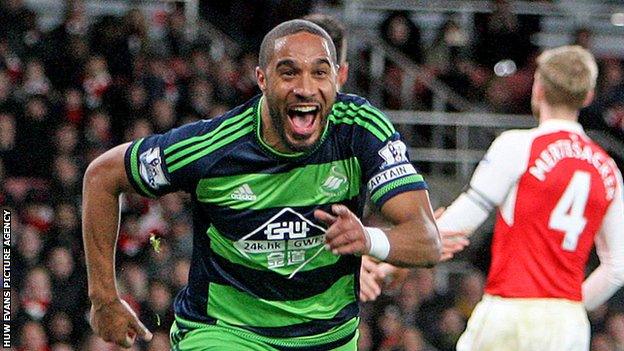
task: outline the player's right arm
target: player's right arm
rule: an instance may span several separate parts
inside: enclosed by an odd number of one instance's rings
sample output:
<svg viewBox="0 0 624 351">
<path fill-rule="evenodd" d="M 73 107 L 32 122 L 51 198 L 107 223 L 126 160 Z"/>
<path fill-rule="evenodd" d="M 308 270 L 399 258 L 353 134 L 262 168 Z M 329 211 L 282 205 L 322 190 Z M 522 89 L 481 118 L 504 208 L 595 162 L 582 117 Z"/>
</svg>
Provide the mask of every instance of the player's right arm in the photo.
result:
<svg viewBox="0 0 624 351">
<path fill-rule="evenodd" d="M 131 347 L 137 335 L 148 342 L 152 336 L 125 301 L 120 298 L 116 283 L 114 258 L 119 224 L 119 195 L 123 192 L 133 191 L 125 172 L 124 155 L 130 143 L 126 143 L 118 146 L 106 152 L 94 160 L 86 170 L 83 183 L 83 202 L 82 206 L 83 224 L 83 237 L 88 278 L 88 292 L 92 305 L 90 315 L 90 323 L 95 332 L 105 340 L 124 347 Z"/>
<path fill-rule="evenodd" d="M 595 238 L 596 251 L 600 260 L 600 264 L 583 283 L 583 300 L 585 305 L 588 310 L 593 310 L 608 300 L 618 289 L 624 285 L 624 194 L 621 175 L 618 175 L 618 189 L 612 202 L 609 207 L 605 216 L 600 230 L 597 234 Z"/>
</svg>

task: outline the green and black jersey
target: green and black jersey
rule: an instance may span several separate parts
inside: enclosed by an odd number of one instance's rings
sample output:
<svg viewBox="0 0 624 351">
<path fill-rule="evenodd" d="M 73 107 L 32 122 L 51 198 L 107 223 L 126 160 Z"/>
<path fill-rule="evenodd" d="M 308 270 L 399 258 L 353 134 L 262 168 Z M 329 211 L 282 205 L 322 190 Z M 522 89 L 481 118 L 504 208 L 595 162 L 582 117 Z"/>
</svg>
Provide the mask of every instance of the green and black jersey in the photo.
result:
<svg viewBox="0 0 624 351">
<path fill-rule="evenodd" d="M 227 325 L 271 338 L 301 338 L 324 335 L 331 341 L 338 330 L 346 337 L 357 329 L 359 258 L 354 256 L 336 256 L 324 249 L 324 226 L 312 216 L 315 209 L 329 211 L 332 204 L 343 203 L 361 217 L 367 191 L 375 204 L 380 206 L 393 196 L 406 191 L 423 189 L 427 186 L 408 159 L 405 145 L 387 118 L 364 99 L 354 95 L 338 94 L 320 144 L 314 151 L 303 154 L 282 154 L 267 146 L 260 137 L 260 109 L 262 98 L 257 97 L 219 117 L 186 125 L 161 135 L 155 135 L 135 141 L 129 148 L 125 158 L 127 174 L 136 190 L 143 195 L 153 197 L 180 190 L 190 193 L 193 201 L 194 247 L 188 286 L 179 293 L 174 304 L 177 319 L 191 323 Z"/>
</svg>

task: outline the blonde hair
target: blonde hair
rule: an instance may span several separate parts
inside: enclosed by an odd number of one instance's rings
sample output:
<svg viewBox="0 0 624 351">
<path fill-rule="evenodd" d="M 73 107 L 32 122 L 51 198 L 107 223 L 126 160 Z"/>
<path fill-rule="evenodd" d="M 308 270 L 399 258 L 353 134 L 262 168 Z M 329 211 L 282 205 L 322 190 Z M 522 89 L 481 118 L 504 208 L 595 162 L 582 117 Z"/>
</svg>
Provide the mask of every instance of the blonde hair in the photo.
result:
<svg viewBox="0 0 624 351">
<path fill-rule="evenodd" d="M 544 88 L 546 101 L 552 105 L 561 105 L 578 109 L 583 107 L 588 94 L 595 88 L 598 71 L 596 62 L 592 54 L 580 46 L 563 46 L 557 48 L 546 50 L 537 58 L 537 70 L 538 76 Z"/>
</svg>

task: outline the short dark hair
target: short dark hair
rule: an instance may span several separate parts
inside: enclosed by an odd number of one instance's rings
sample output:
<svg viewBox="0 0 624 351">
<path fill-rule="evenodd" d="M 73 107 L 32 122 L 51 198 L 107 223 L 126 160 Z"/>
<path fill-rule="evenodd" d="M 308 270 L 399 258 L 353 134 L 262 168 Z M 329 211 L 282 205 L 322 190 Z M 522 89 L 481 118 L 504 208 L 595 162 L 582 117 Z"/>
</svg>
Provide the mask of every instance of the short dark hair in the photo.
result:
<svg viewBox="0 0 624 351">
<path fill-rule="evenodd" d="M 310 14 L 302 18 L 304 19 L 318 25 L 328 33 L 336 49 L 339 63 L 341 64 L 346 62 L 347 52 L 347 48 L 346 31 L 344 25 L 338 20 L 332 16 L 318 13 L 316 14 Z"/>
<path fill-rule="evenodd" d="M 274 45 L 276 40 L 283 37 L 301 32 L 307 32 L 321 37 L 327 41 L 330 52 L 330 59 L 336 64 L 338 63 L 336 57 L 336 49 L 331 38 L 325 30 L 319 26 L 309 21 L 300 19 L 296 19 L 281 23 L 275 27 L 265 35 L 261 44 L 259 54 L 259 65 L 261 69 L 266 69 L 274 50 Z"/>
</svg>

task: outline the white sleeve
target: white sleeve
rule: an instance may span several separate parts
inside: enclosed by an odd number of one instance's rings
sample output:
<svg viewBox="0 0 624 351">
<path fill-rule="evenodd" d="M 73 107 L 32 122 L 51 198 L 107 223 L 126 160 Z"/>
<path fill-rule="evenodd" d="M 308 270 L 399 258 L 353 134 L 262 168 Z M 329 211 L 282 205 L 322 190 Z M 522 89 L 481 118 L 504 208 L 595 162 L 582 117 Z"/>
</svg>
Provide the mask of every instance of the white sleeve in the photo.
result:
<svg viewBox="0 0 624 351">
<path fill-rule="evenodd" d="M 480 162 L 473 175 L 468 189 L 457 198 L 447 209 L 437 222 L 440 230 L 465 232 L 470 234 L 480 226 L 487 218 L 490 212 L 496 207 L 501 205 L 526 168 L 529 156 L 529 148 L 531 139 L 528 131 L 520 131 L 516 130 L 502 133 L 492 144 L 484 157 Z"/>
<path fill-rule="evenodd" d="M 600 260 L 600 264 L 583 283 L 583 298 L 585 306 L 589 310 L 593 310 L 608 300 L 624 283 L 624 194 L 621 173 L 618 177 L 619 184 L 615 197 L 606 214 L 600 230 L 597 234 L 595 239 L 596 251 Z"/>
</svg>

